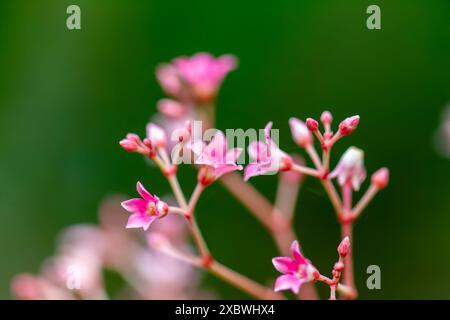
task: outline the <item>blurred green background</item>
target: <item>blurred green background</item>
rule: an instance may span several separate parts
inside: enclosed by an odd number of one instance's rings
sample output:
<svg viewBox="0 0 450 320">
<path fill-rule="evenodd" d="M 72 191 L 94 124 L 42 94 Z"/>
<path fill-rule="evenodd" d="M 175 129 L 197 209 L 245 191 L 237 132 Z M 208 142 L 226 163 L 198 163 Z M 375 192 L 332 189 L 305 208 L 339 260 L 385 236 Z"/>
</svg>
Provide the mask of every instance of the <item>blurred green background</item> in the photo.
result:
<svg viewBox="0 0 450 320">
<path fill-rule="evenodd" d="M 10 298 L 9 281 L 18 272 L 37 272 L 42 261 L 54 252 L 57 233 L 70 224 L 96 221 L 98 204 L 106 195 L 116 192 L 134 194 L 135 181 L 140 180 L 160 194 L 170 190 L 159 173 L 145 164 L 141 157 L 130 155 L 119 148 L 118 141 L 129 131 L 143 134 L 145 124 L 155 111 L 155 102 L 164 96 L 154 77 L 155 65 L 179 55 L 207 51 L 214 54 L 235 53 L 240 59 L 239 69 L 231 74 L 224 83 L 217 108 L 219 128 L 262 128 L 269 119 L 280 129 L 281 146 L 288 151 L 296 151 L 287 124 L 288 117 L 319 117 L 321 110 L 330 109 L 337 120 L 353 114 L 360 114 L 362 119 L 357 132 L 338 145 L 333 160 L 351 144 L 365 149 L 367 170 L 372 172 L 381 166 L 389 166 L 392 175 L 390 187 L 376 198 L 355 226 L 355 271 L 360 297 L 365 299 L 450 298 L 450 161 L 439 157 L 433 148 L 432 137 L 443 107 L 450 99 L 450 2 L 446 0 L 346 1 L 321 0 L 243 1 L 150 1 L 132 0 L 23 1 L 1 0 L 0 8 L 0 298 Z M 204 195 L 199 205 L 199 222 L 212 250 L 220 261 L 262 282 L 276 275 L 269 259 L 276 254 L 275 246 L 264 230 L 219 184 L 214 184 Z M 325 274 L 335 261 L 339 230 L 332 208 L 319 183 L 309 178 L 300 193 L 296 226 L 305 253 Z M 82 13 L 82 31 L 69 31 L 66 27 L 66 7 L 71 4 L 80 5 Z M 380 5 L 382 14 L 382 30 L 371 31 L 366 28 L 366 7 L 371 4 Z M 365 286 L 367 265 L 378 264 L 382 271 L 382 289 L 370 291 Z M 208 286 L 218 289 L 222 298 L 247 297 L 220 281 L 208 276 L 204 279 Z M 252 182 L 269 197 L 273 199 L 276 176 L 255 178 Z M 188 190 L 193 187 L 195 178 L 189 166 L 179 172 Z"/>
</svg>

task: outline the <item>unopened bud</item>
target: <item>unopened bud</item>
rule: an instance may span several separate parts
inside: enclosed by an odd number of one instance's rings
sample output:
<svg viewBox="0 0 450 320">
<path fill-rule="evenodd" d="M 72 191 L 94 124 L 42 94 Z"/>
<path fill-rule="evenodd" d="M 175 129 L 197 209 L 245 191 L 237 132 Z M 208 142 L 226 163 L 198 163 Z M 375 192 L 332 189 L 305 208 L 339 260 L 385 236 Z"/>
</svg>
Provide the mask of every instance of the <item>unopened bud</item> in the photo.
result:
<svg viewBox="0 0 450 320">
<path fill-rule="evenodd" d="M 373 185 L 379 189 L 383 189 L 384 188 L 388 185 L 389 181 L 389 172 L 388 168 L 384 167 L 378 170 L 372 175 L 371 182 Z"/>
<path fill-rule="evenodd" d="M 340 256 L 341 257 L 343 258 L 349 253 L 350 249 L 350 241 L 349 237 L 345 237 L 341 242 L 338 247 L 338 252 Z"/>
<path fill-rule="evenodd" d="M 315 120 L 311 118 L 308 118 L 306 121 L 306 125 L 308 129 L 312 132 L 314 132 L 318 130 L 318 122 Z"/>
<path fill-rule="evenodd" d="M 339 127 L 339 131 L 341 135 L 348 135 L 352 133 L 357 127 L 359 123 L 360 119 L 361 118 L 357 115 L 355 116 L 354 116 L 347 118 L 340 123 Z"/>
<path fill-rule="evenodd" d="M 289 123 L 291 131 L 292 136 L 294 140 L 299 146 L 304 147 L 312 143 L 313 139 L 311 133 L 304 122 L 296 118 L 289 118 Z"/>
<path fill-rule="evenodd" d="M 333 269 L 337 271 L 338 272 L 342 272 L 344 268 L 344 263 L 340 261 L 339 261 L 337 262 L 336 262 Z"/>
<path fill-rule="evenodd" d="M 332 123 L 333 118 L 331 113 L 328 111 L 324 111 L 322 114 L 320 119 L 321 121 L 324 125 L 328 125 Z"/>
</svg>

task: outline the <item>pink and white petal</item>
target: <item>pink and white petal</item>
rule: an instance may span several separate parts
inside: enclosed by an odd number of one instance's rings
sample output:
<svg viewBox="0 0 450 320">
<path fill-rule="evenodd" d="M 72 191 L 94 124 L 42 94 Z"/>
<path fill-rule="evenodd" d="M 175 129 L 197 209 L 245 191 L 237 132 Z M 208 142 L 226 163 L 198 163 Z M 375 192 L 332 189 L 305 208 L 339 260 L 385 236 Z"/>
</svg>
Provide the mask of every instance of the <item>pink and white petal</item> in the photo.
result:
<svg viewBox="0 0 450 320">
<path fill-rule="evenodd" d="M 145 221 L 142 225 L 142 227 L 144 230 L 145 231 L 149 230 L 148 229 L 152 223 L 152 222 L 156 220 L 158 218 L 155 216 L 149 216 L 149 217 L 145 219 Z"/>
<path fill-rule="evenodd" d="M 163 147 L 166 143 L 167 141 L 167 137 L 165 132 L 162 128 L 157 125 L 153 123 L 149 123 L 146 128 L 147 132 L 147 136 L 155 145 L 159 147 Z"/>
<path fill-rule="evenodd" d="M 147 201 L 139 198 L 135 198 L 125 201 L 124 200 L 121 204 L 122 207 L 129 212 L 136 213 L 136 212 L 141 213 L 145 212 L 147 208 Z"/>
<path fill-rule="evenodd" d="M 296 295 L 299 291 L 301 285 L 302 285 L 303 281 L 302 281 L 293 275 L 284 275 L 280 276 L 276 279 L 274 287 L 274 291 L 276 292 L 284 290 L 292 290 Z"/>
<path fill-rule="evenodd" d="M 242 148 L 231 148 L 233 149 L 229 149 L 226 154 L 226 164 L 235 164 L 237 161 L 243 150 Z"/>
<path fill-rule="evenodd" d="M 299 244 L 298 241 L 295 240 L 291 245 L 290 249 L 293 257 L 298 264 L 303 264 L 307 263 L 307 259 L 305 259 L 300 250 Z"/>
<path fill-rule="evenodd" d="M 280 272 L 284 274 L 288 274 L 297 272 L 298 270 L 298 265 L 295 260 L 292 259 L 288 257 L 277 257 L 272 259 L 272 262 L 275 268 Z"/>
<path fill-rule="evenodd" d="M 145 188 L 140 182 L 137 182 L 137 191 L 141 196 L 143 198 L 148 201 L 156 202 L 155 196 L 154 198 Z"/>
<path fill-rule="evenodd" d="M 144 215 L 137 213 L 136 213 L 129 216 L 126 228 L 141 228 L 145 224 L 146 220 Z"/>
<path fill-rule="evenodd" d="M 220 131 L 218 131 L 213 137 L 211 141 L 208 145 L 204 150 L 203 154 L 210 159 L 215 164 L 224 164 L 225 162 L 225 158 L 227 147 L 227 143 L 225 135 Z"/>
<path fill-rule="evenodd" d="M 218 178 L 225 174 L 238 170 L 242 170 L 244 168 L 240 165 L 238 165 L 232 164 L 234 165 L 229 164 L 231 165 L 221 165 L 216 168 L 214 168 L 214 175 Z"/>
<path fill-rule="evenodd" d="M 247 181 L 252 177 L 257 176 L 261 174 L 261 170 L 260 169 L 261 165 L 258 163 L 251 163 L 245 167 L 244 174 L 244 180 Z"/>
<path fill-rule="evenodd" d="M 255 160 L 259 162 L 266 162 L 268 161 L 270 157 L 270 153 L 266 144 L 260 141 L 254 141 L 249 145 L 248 149 L 248 153 L 251 159 Z"/>
<path fill-rule="evenodd" d="M 223 76 L 230 71 L 235 69 L 237 65 L 237 59 L 234 55 L 228 54 L 224 54 L 226 55 L 221 55 L 217 60 L 217 62 L 222 70 Z"/>
</svg>

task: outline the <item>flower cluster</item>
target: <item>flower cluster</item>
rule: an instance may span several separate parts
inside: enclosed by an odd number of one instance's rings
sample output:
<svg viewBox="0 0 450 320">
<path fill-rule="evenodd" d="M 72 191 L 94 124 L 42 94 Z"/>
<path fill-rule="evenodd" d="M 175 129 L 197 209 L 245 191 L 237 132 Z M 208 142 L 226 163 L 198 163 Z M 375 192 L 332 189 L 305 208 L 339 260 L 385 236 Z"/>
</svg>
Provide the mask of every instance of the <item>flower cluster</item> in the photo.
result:
<svg viewBox="0 0 450 320">
<path fill-rule="evenodd" d="M 125 228 L 141 228 L 147 232 L 149 251 L 167 257 L 168 266 L 163 264 L 164 259 L 160 259 L 161 269 L 146 274 L 147 280 L 137 279 L 138 284 L 154 282 L 153 276 L 163 279 L 173 277 L 181 271 L 170 266 L 174 261 L 203 269 L 223 279 L 252 296 L 262 299 L 281 299 L 285 297 L 279 291 L 291 290 L 301 299 L 317 299 L 318 295 L 313 284 L 319 281 L 330 287 L 330 299 L 336 299 L 336 291 L 342 298 L 353 299 L 358 295 L 353 278 L 352 237 L 352 226 L 363 210 L 380 190 L 387 186 L 389 178 L 388 168 L 381 168 L 372 175 L 370 185 L 357 202 L 353 203 L 354 193 L 360 190 L 366 178 L 363 150 L 351 146 L 342 156 L 334 169 L 330 161 L 332 149 L 337 142 L 355 132 L 360 122 L 359 115 L 349 117 L 340 122 L 335 133 L 332 128 L 333 117 L 330 111 L 323 112 L 320 118 L 321 128 L 318 121 L 312 118 L 303 119 L 291 118 L 289 124 L 293 140 L 310 158 L 311 166 L 300 156 L 283 151 L 277 144 L 272 134 L 272 121 L 265 126 L 263 139 L 251 142 L 247 149 L 251 162 L 245 168 L 237 162 L 245 148 L 229 148 L 225 134 L 218 130 L 206 141 L 193 134 L 192 122 L 201 121 L 206 129 L 211 129 L 214 123 L 214 104 L 221 85 L 226 75 L 236 67 L 236 59 L 229 54 L 216 58 L 206 53 L 200 53 L 190 57 L 180 57 L 157 68 L 157 77 L 164 92 L 170 96 L 159 101 L 157 105 L 159 112 L 147 126 L 146 137 L 142 140 L 137 134 L 129 133 L 119 144 L 126 151 L 141 154 L 155 163 L 171 187 L 175 201 L 170 205 L 145 189 L 142 183 L 137 182 L 137 191 L 140 197 L 121 202 L 123 208 L 130 213 Z M 258 219 L 271 235 L 282 256 L 272 259 L 274 267 L 283 274 L 275 280 L 273 289 L 266 287 L 218 262 L 210 250 L 197 223 L 196 207 L 204 191 L 217 180 Z M 312 177 L 320 181 L 333 206 L 341 228 L 342 238 L 338 248 L 339 258 L 333 268 L 331 278 L 325 276 L 307 259 L 302 255 L 293 224 L 298 190 L 305 177 Z M 258 176 L 279 173 L 278 190 L 273 204 L 247 181 Z M 183 157 L 194 158 L 191 163 L 197 172 L 197 184 L 188 198 L 177 176 L 177 171 Z M 188 244 L 187 235 L 180 240 L 179 234 L 160 230 L 160 224 L 169 219 L 183 221 L 193 243 L 193 249 Z M 113 258 L 130 278 L 142 271 L 141 269 L 131 271 Z M 22 281 L 17 281 L 15 291 L 24 293 Z M 138 260 L 152 259 L 149 255 Z M 107 238 L 104 243 L 114 243 Z M 145 286 L 139 292 L 147 292 Z M 117 248 L 124 247 L 122 242 Z M 146 293 L 145 297 L 154 296 Z M 238 172 L 243 170 L 243 176 Z"/>
</svg>

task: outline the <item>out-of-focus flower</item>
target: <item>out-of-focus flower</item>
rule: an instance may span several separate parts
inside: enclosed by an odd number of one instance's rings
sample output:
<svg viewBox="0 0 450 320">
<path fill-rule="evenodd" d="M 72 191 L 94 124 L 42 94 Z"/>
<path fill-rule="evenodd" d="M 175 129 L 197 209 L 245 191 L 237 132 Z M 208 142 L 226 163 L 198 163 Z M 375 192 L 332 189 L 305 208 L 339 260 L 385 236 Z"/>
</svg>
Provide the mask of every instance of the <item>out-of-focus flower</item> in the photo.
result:
<svg viewBox="0 0 450 320">
<path fill-rule="evenodd" d="M 299 146 L 304 148 L 313 142 L 313 138 L 311 133 L 304 122 L 296 118 L 293 117 L 289 119 L 289 123 L 293 139 Z"/>
<path fill-rule="evenodd" d="M 316 281 L 320 276 L 320 274 L 310 261 L 301 254 L 298 242 L 294 241 L 291 246 L 292 257 L 277 257 L 272 260 L 272 262 L 276 269 L 283 274 L 276 279 L 274 290 L 276 291 L 287 290 L 291 290 L 298 295 L 300 288 L 304 283 Z"/>
<path fill-rule="evenodd" d="M 265 143 L 260 141 L 255 141 L 250 144 L 248 148 L 249 157 L 256 161 L 246 166 L 244 174 L 244 178 L 246 181 L 252 177 L 255 176 L 275 173 L 279 171 L 286 171 L 292 169 L 293 161 L 291 156 L 279 149 L 279 148 L 273 141 L 270 135 L 270 133 L 272 126 L 272 122 L 269 122 L 264 129 L 265 137 Z"/>
<path fill-rule="evenodd" d="M 165 132 L 162 128 L 157 125 L 153 123 L 149 123 L 147 126 L 147 138 L 151 141 L 151 145 L 153 145 L 157 148 L 164 148 L 166 145 L 167 141 L 167 137 Z"/>
<path fill-rule="evenodd" d="M 166 98 L 158 101 L 157 106 L 158 111 L 162 114 L 171 118 L 179 118 L 183 116 L 186 112 L 187 107 L 185 106 L 181 103 L 175 100 Z"/>
<path fill-rule="evenodd" d="M 182 84 L 176 67 L 170 64 L 162 64 L 157 67 L 156 71 L 156 75 L 159 82 L 164 91 L 168 94 L 175 97 L 180 96 L 182 89 Z"/>
<path fill-rule="evenodd" d="M 342 156 L 339 162 L 334 170 L 330 173 L 329 178 L 333 178 L 337 177 L 338 183 L 342 186 L 348 183 L 352 185 L 353 189 L 357 191 L 359 190 L 360 186 L 366 177 L 366 171 L 364 165 L 364 153 L 362 150 L 355 147 L 350 147 Z"/>
<path fill-rule="evenodd" d="M 198 156 L 195 161 L 195 163 L 201 166 L 199 173 L 198 179 L 201 184 L 206 186 L 227 173 L 238 170 L 242 170 L 242 166 L 235 163 L 237 161 L 243 149 L 237 148 L 227 149 L 227 143 L 225 135 L 219 130 L 212 138 L 209 144 L 207 145 L 200 141 L 192 143 L 189 147 Z"/>
<path fill-rule="evenodd" d="M 153 221 L 164 216 L 168 213 L 168 205 L 164 202 L 159 200 L 159 198 L 150 194 L 143 186 L 139 181 L 137 184 L 137 190 L 142 198 L 135 198 L 122 202 L 121 204 L 124 209 L 133 214 L 128 218 L 127 228 L 141 228 L 141 227 L 145 230 L 147 230 Z"/>
<path fill-rule="evenodd" d="M 163 89 L 169 94 L 182 100 L 191 99 L 198 103 L 209 103 L 214 100 L 221 84 L 228 73 L 236 68 L 236 58 L 232 55 L 223 55 L 217 58 L 214 57 L 208 53 L 198 53 L 190 57 L 179 57 L 173 60 L 171 64 L 166 64 L 160 65 L 157 69 L 157 76 Z"/>
</svg>

